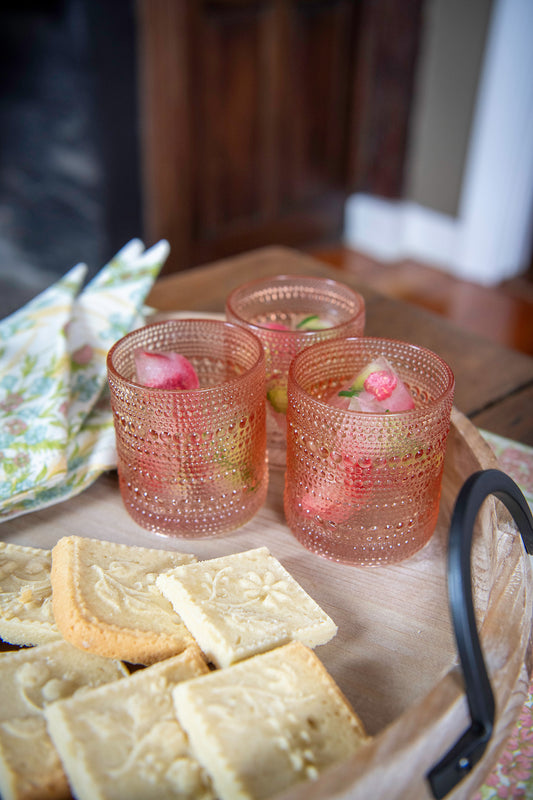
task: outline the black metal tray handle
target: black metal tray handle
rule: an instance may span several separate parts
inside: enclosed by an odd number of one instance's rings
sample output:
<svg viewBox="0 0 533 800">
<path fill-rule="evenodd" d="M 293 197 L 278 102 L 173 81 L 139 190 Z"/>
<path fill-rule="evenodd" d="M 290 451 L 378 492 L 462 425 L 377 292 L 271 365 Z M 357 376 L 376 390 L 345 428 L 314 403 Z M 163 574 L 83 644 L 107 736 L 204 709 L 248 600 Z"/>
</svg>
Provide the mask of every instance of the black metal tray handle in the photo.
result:
<svg viewBox="0 0 533 800">
<path fill-rule="evenodd" d="M 459 492 L 451 519 L 448 558 L 448 589 L 450 610 L 465 686 L 465 690 L 471 718 L 471 725 L 439 763 L 434 766 L 427 776 L 434 798 L 443 798 L 467 775 L 481 758 L 492 735 L 495 713 L 494 698 L 479 639 L 475 618 L 471 582 L 471 547 L 474 525 L 479 510 L 484 500 L 491 494 L 503 502 L 512 516 L 521 534 L 526 552 L 533 555 L 533 518 L 527 502 L 519 488 L 509 476 L 495 468 L 474 473 L 468 478 Z"/>
</svg>

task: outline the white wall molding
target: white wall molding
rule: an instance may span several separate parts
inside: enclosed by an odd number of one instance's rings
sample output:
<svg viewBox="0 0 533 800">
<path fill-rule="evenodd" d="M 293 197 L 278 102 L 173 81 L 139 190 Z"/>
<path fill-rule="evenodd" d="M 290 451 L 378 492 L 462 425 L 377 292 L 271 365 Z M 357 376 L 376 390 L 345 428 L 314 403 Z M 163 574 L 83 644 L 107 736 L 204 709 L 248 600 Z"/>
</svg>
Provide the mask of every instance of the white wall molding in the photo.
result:
<svg viewBox="0 0 533 800">
<path fill-rule="evenodd" d="M 457 259 L 456 255 L 461 235 L 459 220 L 414 203 L 406 201 L 392 201 L 364 194 L 355 194 L 348 199 L 345 210 L 345 244 L 380 260 L 393 261 L 405 258 L 414 258 L 450 271 L 460 271 L 460 266 L 455 267 Z"/>
<path fill-rule="evenodd" d="M 495 0 L 464 173 L 458 217 L 451 217 L 409 201 L 390 201 L 363 194 L 354 195 L 347 201 L 345 221 L 345 244 L 380 259 L 389 260 L 412 258 L 433 264 L 459 277 L 487 285 L 492 285 L 522 272 L 528 267 L 531 254 L 533 228 L 533 48 L 530 43 L 533 26 L 533 0 Z"/>
</svg>

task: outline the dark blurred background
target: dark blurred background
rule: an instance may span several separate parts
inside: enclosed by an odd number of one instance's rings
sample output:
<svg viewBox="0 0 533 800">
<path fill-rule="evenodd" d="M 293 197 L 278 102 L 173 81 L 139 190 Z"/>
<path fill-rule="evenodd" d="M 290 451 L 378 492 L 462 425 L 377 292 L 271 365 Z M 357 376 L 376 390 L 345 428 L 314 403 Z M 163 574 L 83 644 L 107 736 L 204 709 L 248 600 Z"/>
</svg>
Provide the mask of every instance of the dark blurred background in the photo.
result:
<svg viewBox="0 0 533 800">
<path fill-rule="evenodd" d="M 106 3 L 83 0 L 2 0 L 0 7 L 0 316 L 5 315 L 54 281 L 76 263 L 85 261 L 93 275 L 113 252 L 132 237 L 142 235 L 139 166 L 134 4 L 128 0 Z"/>
</svg>

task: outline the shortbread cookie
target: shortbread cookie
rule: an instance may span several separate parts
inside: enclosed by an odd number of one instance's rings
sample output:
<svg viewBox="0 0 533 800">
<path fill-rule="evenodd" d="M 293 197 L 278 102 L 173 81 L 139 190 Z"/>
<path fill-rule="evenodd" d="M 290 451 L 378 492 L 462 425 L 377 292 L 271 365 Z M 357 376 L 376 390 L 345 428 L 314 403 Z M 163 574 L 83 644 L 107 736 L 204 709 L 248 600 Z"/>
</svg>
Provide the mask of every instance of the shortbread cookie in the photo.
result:
<svg viewBox="0 0 533 800">
<path fill-rule="evenodd" d="M 96 686 L 125 678 L 129 673 L 120 662 L 82 652 L 68 643 L 61 640 L 56 642 L 3 655 L 0 659 L 0 795 L 4 800 L 38 800 L 70 798 L 70 790 L 58 755 L 47 732 L 43 711 L 49 703 Z"/>
<path fill-rule="evenodd" d="M 6 642 L 19 645 L 35 645 L 47 643 L 62 638 L 54 620 L 52 605 L 52 593 L 50 577 L 51 563 L 51 551 L 42 549 L 0 542 L 0 637 Z"/>
<path fill-rule="evenodd" d="M 86 651 L 139 664 L 151 664 L 177 654 L 193 643 L 192 637 L 169 603 L 156 588 L 155 582 L 157 575 L 180 565 L 195 561 L 194 556 L 177 552 L 130 546 L 75 536 L 61 538 L 52 551 L 52 571 L 53 609 L 57 626 L 66 640 Z"/>
<path fill-rule="evenodd" d="M 56 700 L 69 696 L 75 691 L 108 683 L 128 675 L 128 670 L 121 662 L 83 652 L 62 639 L 56 642 L 3 654 L 0 660 L 0 722 L 18 717 L 39 716 L 45 705 Z"/>
<path fill-rule="evenodd" d="M 58 754 L 48 734 L 44 718 L 32 716 L 0 722 L 0 795 L 3 800 L 70 800 L 72 796 L 67 778 Z"/>
<path fill-rule="evenodd" d="M 176 718 L 171 691 L 177 684 L 209 671 L 198 648 L 194 645 L 179 655 L 135 673 L 128 679 L 53 704 L 45 710 L 50 735 L 60 756 L 76 800 L 144 800 L 148 798 L 192 800 L 210 800 L 214 798 L 209 779 L 196 759 L 192 756 L 186 735 Z"/>
<path fill-rule="evenodd" d="M 300 641 L 310 647 L 325 643 L 335 635 L 337 627 L 329 617 L 270 553 L 267 548 L 263 547 L 237 554 L 209 560 L 178 568 L 158 577 L 156 584 L 183 620 L 208 659 L 218 667 L 225 667 L 244 658 L 294 640 Z"/>
<path fill-rule="evenodd" d="M 194 753 L 211 777 L 215 791 L 220 800 L 258 800 L 276 795 L 297 783 L 316 778 L 327 768 L 351 757 L 367 740 L 363 725 L 334 681 L 313 651 L 298 642 L 293 642 L 229 667 L 189 681 L 176 687 L 173 694 L 178 719 L 187 733 Z"/>
</svg>

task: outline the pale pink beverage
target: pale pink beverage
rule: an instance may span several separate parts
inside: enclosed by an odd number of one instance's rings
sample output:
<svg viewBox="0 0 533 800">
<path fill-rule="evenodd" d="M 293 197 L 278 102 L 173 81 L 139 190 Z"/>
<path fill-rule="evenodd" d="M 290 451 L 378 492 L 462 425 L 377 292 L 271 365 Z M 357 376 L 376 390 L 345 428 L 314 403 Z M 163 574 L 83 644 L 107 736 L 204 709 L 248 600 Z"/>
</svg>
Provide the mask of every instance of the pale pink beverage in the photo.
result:
<svg viewBox="0 0 533 800">
<path fill-rule="evenodd" d="M 139 525 L 152 531 L 182 537 L 210 536 L 232 530 L 250 520 L 264 503 L 268 484 L 268 468 L 266 456 L 265 381 L 265 359 L 260 341 L 242 327 L 216 320 L 191 319 L 160 322 L 130 333 L 114 345 L 108 356 L 108 375 L 116 435 L 119 481 L 123 501 L 128 512 Z M 186 357 L 198 381 L 184 384 L 190 388 L 161 388 L 143 385 L 138 376 L 139 351 L 145 366 L 152 352 L 155 367 L 149 366 L 147 374 L 157 373 L 158 363 L 163 355 Z"/>
<path fill-rule="evenodd" d="M 365 305 L 363 297 L 341 282 L 311 276 L 279 275 L 269 278 L 254 280 L 235 289 L 228 297 L 226 303 L 226 318 L 243 325 L 260 339 L 265 350 L 266 364 L 267 435 L 269 462 L 272 466 L 284 468 L 286 461 L 286 435 L 287 379 L 290 364 L 295 355 L 312 344 L 329 339 L 363 335 L 365 320 Z"/>
<path fill-rule="evenodd" d="M 284 501 L 285 515 L 291 531 L 305 547 L 320 555 L 345 563 L 378 565 L 402 560 L 416 552 L 428 542 L 436 526 L 445 454 L 454 389 L 454 378 L 449 366 L 435 353 L 411 344 L 384 339 L 354 338 L 348 340 L 323 342 L 305 350 L 294 359 L 289 372 L 287 424 L 287 464 Z M 356 376 L 384 356 L 399 381 L 381 396 L 382 385 L 364 378 L 356 393 L 359 397 L 375 392 L 375 399 L 383 397 L 381 409 L 369 403 L 364 411 L 346 396 L 346 387 L 354 386 Z M 408 393 L 409 399 L 397 393 L 401 389 Z"/>
</svg>

